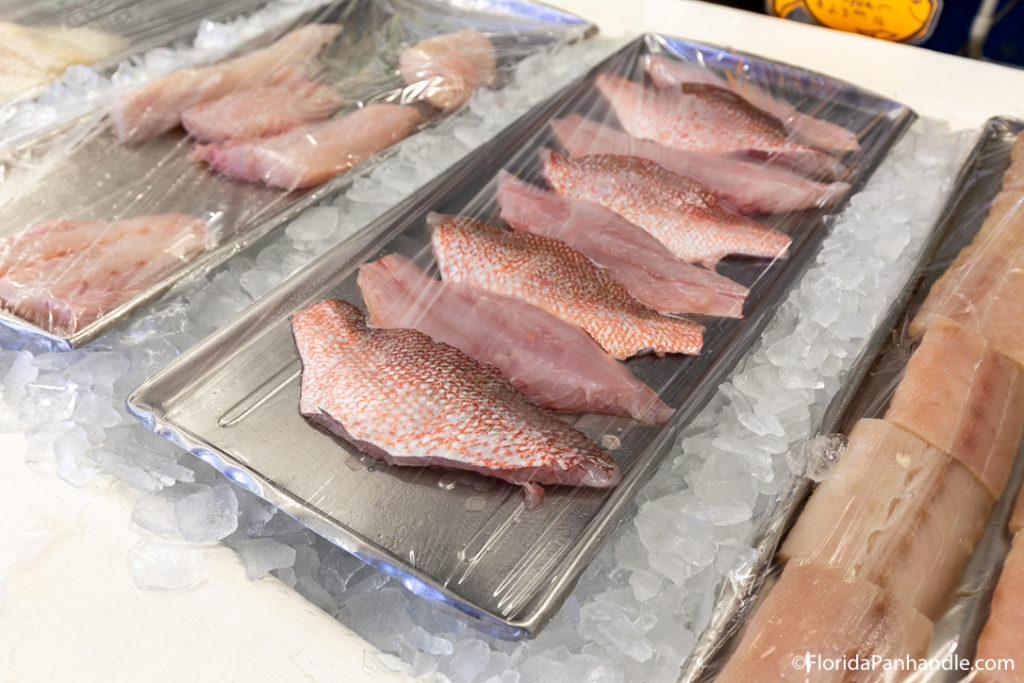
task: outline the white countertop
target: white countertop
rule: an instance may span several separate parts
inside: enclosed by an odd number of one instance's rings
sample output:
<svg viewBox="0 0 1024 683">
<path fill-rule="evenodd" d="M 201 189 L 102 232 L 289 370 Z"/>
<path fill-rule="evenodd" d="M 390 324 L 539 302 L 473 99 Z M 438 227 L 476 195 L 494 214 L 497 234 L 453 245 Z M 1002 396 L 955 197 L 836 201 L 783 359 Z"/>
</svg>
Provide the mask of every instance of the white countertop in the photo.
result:
<svg viewBox="0 0 1024 683">
<path fill-rule="evenodd" d="M 402 678 L 382 671 L 373 648 L 276 579 L 248 580 L 234 552 L 215 544 L 205 550 L 207 579 L 195 587 L 170 591 L 145 591 L 136 587 L 126 569 L 129 550 L 146 536 L 130 519 L 134 493 L 120 484 L 96 478 L 90 486 L 75 488 L 50 471 L 30 468 L 24 461 L 25 436 L 0 433 L 0 552 L 20 528 L 48 541 L 29 564 L 0 568 L 0 676 L 1 681 L 185 680 L 378 681 Z M 647 30 L 730 47 L 820 71 L 858 84 L 908 104 L 922 115 L 945 119 L 956 128 L 976 128 L 993 115 L 1024 117 L 1024 71 L 971 61 L 919 49 L 793 23 L 688 0 L 556 0 L 552 3 L 594 20 L 608 36 L 630 36 Z"/>
</svg>

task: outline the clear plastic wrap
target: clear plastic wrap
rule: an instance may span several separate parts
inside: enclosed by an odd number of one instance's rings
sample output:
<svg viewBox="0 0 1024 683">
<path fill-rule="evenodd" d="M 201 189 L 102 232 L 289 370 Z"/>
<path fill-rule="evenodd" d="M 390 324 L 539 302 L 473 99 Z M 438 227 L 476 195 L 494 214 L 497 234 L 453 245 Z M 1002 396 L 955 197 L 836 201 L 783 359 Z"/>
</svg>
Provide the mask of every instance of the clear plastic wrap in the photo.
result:
<svg viewBox="0 0 1024 683">
<path fill-rule="evenodd" d="M 819 75 L 715 48 L 657 36 L 639 38 L 360 232 L 357 238 L 328 252 L 133 393 L 128 404 L 141 420 L 338 545 L 401 578 L 407 587 L 430 600 L 455 606 L 487 630 L 506 637 L 536 633 L 549 620 L 665 454 L 674 435 L 709 401 L 718 383 L 757 338 L 794 281 L 815 258 L 833 213 L 862 184 L 914 115 L 901 105 Z M 332 336 L 312 344 L 331 325 L 367 353 L 360 387 L 382 386 L 369 400 L 393 436 L 403 431 L 379 405 L 394 396 L 432 407 L 432 389 L 417 389 L 422 376 L 406 373 L 409 385 L 379 383 L 395 366 L 365 345 L 414 344 L 419 359 L 428 338 L 384 327 L 414 325 L 498 366 L 536 402 L 571 412 L 558 413 L 614 460 L 618 474 L 574 479 L 545 472 L 529 478 L 501 471 L 488 478 L 465 472 L 385 465 L 333 433 L 371 444 L 365 450 L 406 465 L 409 455 L 350 427 L 354 423 L 314 375 L 331 376 Z M 627 136 L 630 102 L 611 100 L 632 93 L 662 116 L 662 98 L 695 95 L 705 116 L 718 107 L 737 120 L 695 132 L 696 150 Z M 551 361 L 545 342 L 565 320 L 584 328 L 610 355 L 590 340 L 551 343 L 596 360 L 583 369 Z M 656 300 L 638 277 L 667 248 L 654 275 L 683 293 L 672 302 Z M 518 297 L 563 318 L 552 323 L 527 322 L 503 296 Z M 683 207 L 700 230 L 675 244 L 650 216 L 672 221 L 669 231 L 686 230 L 676 217 Z M 610 365 L 642 399 L 632 407 L 594 367 Z M 623 331 L 603 316 L 609 300 L 642 323 Z M 710 192 L 665 168 L 668 163 L 702 172 Z M 832 141 L 844 151 L 832 153 L 796 140 L 789 131 Z M 333 298 L 371 307 L 373 330 L 364 328 L 359 310 L 322 301 Z M 500 255 L 508 260 L 487 266 L 460 258 Z M 736 92 L 775 108 L 775 117 L 757 109 Z M 465 273 L 487 296 L 455 284 Z M 674 315 L 664 316 L 636 302 L 641 296 Z M 435 430 L 431 446 L 462 437 Z M 436 281 L 431 242 L 447 282 Z M 741 171 L 758 180 L 738 185 L 728 179 Z M 614 360 L 659 347 L 665 356 L 642 353 L 620 365 Z M 536 485 L 560 483 L 539 502 Z M 457 363 L 442 375 L 455 383 L 463 369 Z M 316 430 L 299 412 L 301 384 L 304 413 L 326 429 Z M 483 460 L 469 458 L 458 466 L 484 470 Z M 527 233 L 480 225 L 512 224 Z M 526 486 L 526 501 L 518 489 L 497 479 Z M 589 230 L 572 231 L 582 215 Z"/>
<path fill-rule="evenodd" d="M 456 111 L 477 87 L 500 89 L 518 62 L 541 49 L 591 35 L 593 26 L 576 17 L 530 3 L 465 4 L 440 0 L 336 2 L 304 13 L 300 20 L 265 32 L 228 58 L 209 65 L 178 70 L 119 96 L 107 107 L 5 151 L 0 192 L 3 223 L 0 272 L 1 321 L 63 349 L 90 341 L 183 279 L 202 273 L 322 198 L 348 185 L 353 166 L 364 171 L 394 152 L 391 145 Z"/>
<path fill-rule="evenodd" d="M 990 120 L 961 173 L 917 276 L 908 287 L 872 353 L 862 358 L 849 389 L 837 396 L 827 426 L 849 434 L 849 445 L 828 477 L 818 485 L 783 540 L 776 557 L 782 591 L 817 593 L 829 606 L 807 609 L 799 618 L 772 596 L 776 588 L 765 588 L 746 627 L 714 665 L 719 680 L 742 680 L 747 666 L 769 667 L 783 680 L 837 680 L 998 681 L 1020 680 L 1024 673 L 1024 646 L 1016 594 L 1021 564 L 1019 542 L 1012 542 L 1020 519 L 1018 496 L 1024 469 L 1019 447 L 1024 429 L 1024 377 L 1019 350 L 1019 268 L 1024 221 L 1021 207 L 1024 140 L 1018 136 L 1024 125 L 1006 118 Z M 874 627 L 852 618 L 831 623 L 827 638 L 815 628 L 817 613 L 842 614 L 875 615 Z M 850 593 L 834 604 L 835 595 L 801 573 L 823 573 Z M 929 637 L 912 637 L 901 615 L 909 612 Z M 882 608 L 862 591 L 880 591 L 893 605 Z M 786 619 L 785 640 L 768 626 Z"/>
</svg>

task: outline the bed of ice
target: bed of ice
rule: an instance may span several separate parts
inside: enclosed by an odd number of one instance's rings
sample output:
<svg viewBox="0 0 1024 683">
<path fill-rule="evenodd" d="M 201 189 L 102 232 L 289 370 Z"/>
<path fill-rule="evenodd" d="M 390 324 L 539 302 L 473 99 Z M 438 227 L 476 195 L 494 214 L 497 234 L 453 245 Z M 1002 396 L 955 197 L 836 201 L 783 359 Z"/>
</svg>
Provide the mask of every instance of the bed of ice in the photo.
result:
<svg viewBox="0 0 1024 683">
<path fill-rule="evenodd" d="M 126 559 L 140 587 L 173 590 L 204 581 L 204 548 L 221 541 L 236 550 L 251 580 L 272 574 L 387 653 L 364 666 L 405 671 L 428 680 L 499 683 L 541 680 L 672 681 L 711 616 L 716 588 L 749 565 L 754 555 L 753 523 L 805 465 L 790 456 L 791 447 L 807 440 L 886 307 L 904 286 L 966 148 L 965 139 L 926 119 L 915 124 L 834 224 L 816 262 L 790 294 L 756 346 L 685 432 L 555 619 L 531 642 L 494 641 L 406 591 L 399 582 L 327 543 L 249 493 L 234 486 L 203 463 L 136 424 L 123 410 L 123 398 L 154 372 L 327 247 L 346 236 L 618 46 L 595 39 L 527 59 L 519 66 L 516 81 L 500 92 L 478 91 L 465 111 L 404 142 L 396 155 L 357 180 L 345 194 L 312 210 L 199 281 L 187 285 L 122 328 L 77 351 L 57 354 L 26 346 L 12 332 L 0 332 L 0 429 L 28 433 L 27 461 L 52 469 L 73 486 L 111 475 L 140 491 L 131 518 L 150 535 Z"/>
</svg>

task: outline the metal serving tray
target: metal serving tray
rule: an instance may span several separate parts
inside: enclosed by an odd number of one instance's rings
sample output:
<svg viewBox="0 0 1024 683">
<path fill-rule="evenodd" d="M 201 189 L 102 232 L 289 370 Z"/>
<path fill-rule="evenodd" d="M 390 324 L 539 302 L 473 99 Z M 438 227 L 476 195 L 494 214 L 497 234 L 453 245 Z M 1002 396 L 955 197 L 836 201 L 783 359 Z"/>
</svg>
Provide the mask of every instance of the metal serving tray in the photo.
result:
<svg viewBox="0 0 1024 683">
<path fill-rule="evenodd" d="M 69 349 L 94 339 L 184 279 L 205 272 L 314 203 L 349 186 L 353 178 L 396 152 L 393 146 L 329 182 L 305 191 L 287 192 L 259 184 L 239 182 L 220 175 L 186 157 L 193 142 L 178 129 L 136 145 L 119 145 L 100 116 L 89 116 L 0 155 L 0 236 L 10 235 L 51 219 L 114 220 L 148 214 L 179 212 L 207 219 L 215 244 L 157 284 L 72 335 L 54 333 L 2 310 L 0 321 L 57 349 Z M 533 2 L 500 0 L 342 0 L 303 18 L 299 23 L 340 22 L 346 26 L 339 39 L 320 56 L 325 68 L 320 80 L 337 85 L 349 109 L 360 102 L 402 99 L 404 84 L 395 67 L 402 48 L 425 37 L 472 27 L 489 35 L 499 59 L 499 81 L 507 79 L 518 61 L 548 44 L 573 41 L 594 34 L 596 27 L 577 17 Z M 267 43 L 295 24 L 255 42 Z"/>
<path fill-rule="evenodd" d="M 862 153 L 850 159 L 855 192 L 914 115 L 905 107 L 822 77 L 713 47 L 649 35 L 638 38 L 544 104 L 539 105 L 484 146 L 361 231 L 351 242 L 335 247 L 145 383 L 128 398 L 129 408 L 149 427 L 171 439 L 350 552 L 403 578 L 407 587 L 436 602 L 453 605 L 488 631 L 507 638 L 536 633 L 553 616 L 586 566 L 664 456 L 674 436 L 704 405 L 723 376 L 746 351 L 796 278 L 814 258 L 828 224 L 823 211 L 808 211 L 774 216 L 766 221 L 794 236 L 789 259 L 771 263 L 753 259 L 727 259 L 720 271 L 753 288 L 741 320 L 706 319 L 705 349 L 700 357 L 639 357 L 628 362 L 630 369 L 679 411 L 661 428 L 609 416 L 579 415 L 574 424 L 600 443 L 618 445 L 612 452 L 624 475 L 615 490 L 551 487 L 541 507 L 525 511 L 520 489 L 488 478 L 433 469 L 389 467 L 360 454 L 348 444 L 310 426 L 297 411 L 301 364 L 290 332 L 290 314 L 328 296 L 360 302 L 354 271 L 361 263 L 398 250 L 425 265 L 430 255 L 424 218 L 429 211 L 467 214 L 497 224 L 493 179 L 500 168 L 530 179 L 538 177 L 537 149 L 553 142 L 546 123 L 554 117 L 581 111 L 599 119 L 610 116 L 592 81 L 601 70 L 640 77 L 640 57 L 653 53 L 733 67 L 751 64 L 778 84 L 825 83 L 831 109 L 865 132 Z"/>
</svg>

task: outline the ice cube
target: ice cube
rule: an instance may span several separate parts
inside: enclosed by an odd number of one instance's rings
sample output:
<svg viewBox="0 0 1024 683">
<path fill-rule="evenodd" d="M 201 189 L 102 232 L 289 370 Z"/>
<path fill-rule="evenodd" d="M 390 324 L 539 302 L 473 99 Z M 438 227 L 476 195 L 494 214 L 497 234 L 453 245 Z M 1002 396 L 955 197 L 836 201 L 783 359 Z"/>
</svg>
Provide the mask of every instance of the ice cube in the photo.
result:
<svg viewBox="0 0 1024 683">
<path fill-rule="evenodd" d="M 14 354 L 14 359 L 5 375 L 2 387 L 2 394 L 5 400 L 12 405 L 16 405 L 21 402 L 26 393 L 26 386 L 37 378 L 40 369 L 34 364 L 33 354 L 28 351 L 19 351 Z"/>
<path fill-rule="evenodd" d="M 635 599 L 641 603 L 645 602 L 657 596 L 661 589 L 663 583 L 661 579 L 651 572 L 645 569 L 635 569 L 630 576 L 630 586 L 632 587 Z"/>
<path fill-rule="evenodd" d="M 339 227 L 340 211 L 337 207 L 327 206 L 309 208 L 288 226 L 285 233 L 295 241 L 320 242 L 333 236 Z"/>
<path fill-rule="evenodd" d="M 138 498 L 133 506 L 132 515 L 133 521 L 140 526 L 156 534 L 163 536 L 174 536 L 179 534 L 178 524 L 175 512 L 175 500 L 169 496 L 149 495 Z"/>
<path fill-rule="evenodd" d="M 251 580 L 256 580 L 266 575 L 272 570 L 291 566 L 295 560 L 296 552 L 294 548 L 270 539 L 260 538 L 240 542 L 235 545 L 235 549 L 245 567 L 247 576 Z"/>
<path fill-rule="evenodd" d="M 205 571 L 203 549 L 195 546 L 158 541 L 150 542 L 143 541 L 130 548 L 128 556 L 129 571 L 134 581 L 142 589 L 179 589 L 198 584 L 205 578 Z"/>
<path fill-rule="evenodd" d="M 481 640 L 473 638 L 469 638 L 458 643 L 455 647 L 449 665 L 454 683 L 471 683 L 489 662 L 491 652 L 489 646 Z"/>
<path fill-rule="evenodd" d="M 237 500 L 231 485 L 221 484 L 208 489 L 194 493 L 178 500 L 175 507 L 176 518 L 182 537 L 191 542 L 201 542 L 218 541 L 236 530 L 238 523 L 238 509 Z"/>
<path fill-rule="evenodd" d="M 600 601 L 596 601 L 583 606 L 581 610 L 580 630 L 583 636 L 609 648 L 613 648 L 639 662 L 646 662 L 655 654 L 642 632 L 620 606 Z"/>
</svg>

